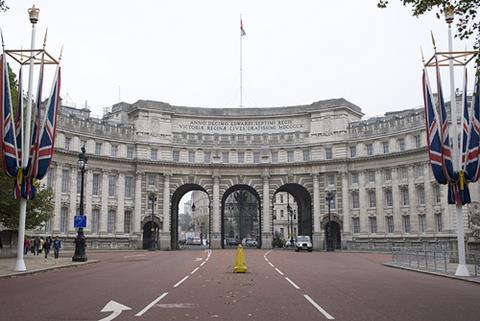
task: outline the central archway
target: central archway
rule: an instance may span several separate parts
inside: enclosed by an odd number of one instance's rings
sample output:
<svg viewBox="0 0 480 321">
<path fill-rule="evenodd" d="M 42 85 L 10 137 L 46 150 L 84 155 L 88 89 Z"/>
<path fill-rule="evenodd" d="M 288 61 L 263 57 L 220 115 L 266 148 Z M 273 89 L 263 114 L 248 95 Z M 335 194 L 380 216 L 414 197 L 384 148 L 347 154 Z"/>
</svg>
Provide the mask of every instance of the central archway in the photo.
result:
<svg viewBox="0 0 480 321">
<path fill-rule="evenodd" d="M 235 185 L 226 190 L 222 197 L 221 210 L 221 243 L 223 248 L 240 244 L 249 247 L 261 247 L 261 228 L 262 224 L 261 213 L 261 200 L 257 191 L 252 187 L 248 185 Z"/>
<path fill-rule="evenodd" d="M 194 221 L 192 222 L 194 230 L 197 229 L 200 231 L 199 237 L 201 243 L 204 239 L 210 248 L 211 222 L 211 209 L 210 202 L 207 191 L 201 186 L 197 184 L 184 184 L 176 189 L 172 196 L 171 203 L 171 225 L 170 229 L 171 241 L 171 250 L 180 250 L 179 239 L 179 209 L 180 201 L 185 194 L 192 191 L 201 191 L 205 193 L 208 200 L 208 205 L 204 206 L 206 208 L 200 208 L 192 204 L 192 211 L 197 213 L 201 210 L 207 213 L 201 213 L 208 217 L 208 222 Z"/>
</svg>

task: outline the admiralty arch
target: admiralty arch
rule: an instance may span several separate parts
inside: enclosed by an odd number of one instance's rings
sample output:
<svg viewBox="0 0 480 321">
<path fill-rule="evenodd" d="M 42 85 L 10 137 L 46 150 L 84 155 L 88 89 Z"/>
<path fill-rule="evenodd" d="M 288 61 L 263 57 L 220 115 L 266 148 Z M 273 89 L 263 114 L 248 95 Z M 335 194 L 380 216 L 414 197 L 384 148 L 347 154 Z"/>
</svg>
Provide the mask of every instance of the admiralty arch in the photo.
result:
<svg viewBox="0 0 480 321">
<path fill-rule="evenodd" d="M 306 105 L 268 108 L 209 108 L 174 106 L 161 102 L 141 100 L 133 104 L 117 103 L 101 118 L 91 117 L 89 110 L 63 106 L 60 111 L 55 154 L 51 169 L 43 184 L 54 189 L 55 214 L 40 233 L 52 234 L 73 240 L 76 234 L 72 221 L 79 208 L 79 173 L 77 162 L 81 147 L 85 146 L 89 158 L 85 184 L 85 213 L 87 217 L 86 237 L 90 248 L 141 248 L 150 231 L 156 234 L 159 249 L 177 249 L 179 201 L 189 191 L 203 191 L 208 198 L 207 206 L 209 247 L 220 248 L 226 244 L 226 226 L 229 197 L 239 191 L 249 192 L 255 208 L 255 235 L 258 247 L 267 248 L 272 246 L 275 220 L 278 216 L 275 209 L 275 196 L 281 192 L 287 192 L 295 202 L 298 216 L 295 221 L 295 234 L 312 236 L 314 249 L 325 249 L 326 232 L 333 233 L 337 247 L 385 248 L 399 242 L 404 243 L 449 241 L 455 238 L 455 221 L 452 209 L 447 203 L 445 187 L 436 184 L 428 164 L 423 107 L 388 113 L 381 117 L 363 119 L 361 108 L 343 99 L 330 99 Z M 477 186 L 471 186 L 472 199 L 477 201 L 479 193 Z M 468 229 L 466 209 L 464 227 Z M 333 199 L 327 203 L 326 195 Z"/>
</svg>

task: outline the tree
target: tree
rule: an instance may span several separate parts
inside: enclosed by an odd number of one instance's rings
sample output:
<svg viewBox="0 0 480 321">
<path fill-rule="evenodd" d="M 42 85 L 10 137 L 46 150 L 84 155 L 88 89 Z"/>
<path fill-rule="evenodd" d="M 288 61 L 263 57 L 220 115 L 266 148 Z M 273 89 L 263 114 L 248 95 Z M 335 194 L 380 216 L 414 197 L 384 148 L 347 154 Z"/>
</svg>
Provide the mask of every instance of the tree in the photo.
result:
<svg viewBox="0 0 480 321">
<path fill-rule="evenodd" d="M 4 12 L 8 10 L 10 8 L 6 5 L 5 0 L 0 0 L 0 12 Z"/>
<path fill-rule="evenodd" d="M 444 14 L 446 8 L 452 8 L 455 16 L 457 30 L 455 36 L 462 40 L 467 39 L 471 36 L 475 36 L 474 47 L 476 50 L 480 49 L 480 21 L 477 12 L 480 6 L 480 0 L 401 0 L 405 6 L 411 6 L 413 11 L 413 15 L 417 17 L 422 15 L 428 12 L 435 11 L 438 19 L 443 18 Z M 388 4 L 390 0 L 379 0 L 377 6 L 384 9 Z"/>
<path fill-rule="evenodd" d="M 17 230 L 19 225 L 19 200 L 13 198 L 14 179 L 5 175 L 1 169 L 0 171 L 0 224 L 10 229 Z M 53 191 L 49 188 L 43 188 L 37 184 L 37 195 L 33 200 L 29 200 L 27 204 L 26 229 L 32 229 L 37 228 L 53 217 Z M 12 96 L 12 100 L 15 110 L 18 94 L 18 83 L 15 74 L 9 69 L 9 74 Z"/>
</svg>

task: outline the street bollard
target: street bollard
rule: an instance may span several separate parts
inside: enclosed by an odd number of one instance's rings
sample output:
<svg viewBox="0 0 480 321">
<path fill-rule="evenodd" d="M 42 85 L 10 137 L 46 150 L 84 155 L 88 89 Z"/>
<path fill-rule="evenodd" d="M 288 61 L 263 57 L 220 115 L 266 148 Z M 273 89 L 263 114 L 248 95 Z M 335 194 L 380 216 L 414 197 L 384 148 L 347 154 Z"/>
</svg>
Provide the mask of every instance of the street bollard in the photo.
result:
<svg viewBox="0 0 480 321">
<path fill-rule="evenodd" d="M 247 267 L 245 259 L 244 251 L 242 245 L 239 244 L 237 248 L 235 260 L 234 271 L 236 273 L 244 273 L 247 271 Z"/>
</svg>

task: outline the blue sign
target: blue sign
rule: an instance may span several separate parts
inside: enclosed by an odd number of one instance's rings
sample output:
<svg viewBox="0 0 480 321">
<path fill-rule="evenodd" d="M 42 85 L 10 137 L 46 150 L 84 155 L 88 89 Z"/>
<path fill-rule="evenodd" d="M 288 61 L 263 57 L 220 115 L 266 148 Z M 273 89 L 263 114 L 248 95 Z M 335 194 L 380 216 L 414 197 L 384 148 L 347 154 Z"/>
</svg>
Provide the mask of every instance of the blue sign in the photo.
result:
<svg viewBox="0 0 480 321">
<path fill-rule="evenodd" d="M 86 216 L 82 216 L 78 215 L 74 217 L 74 228 L 85 228 L 87 224 L 87 220 Z"/>
</svg>

